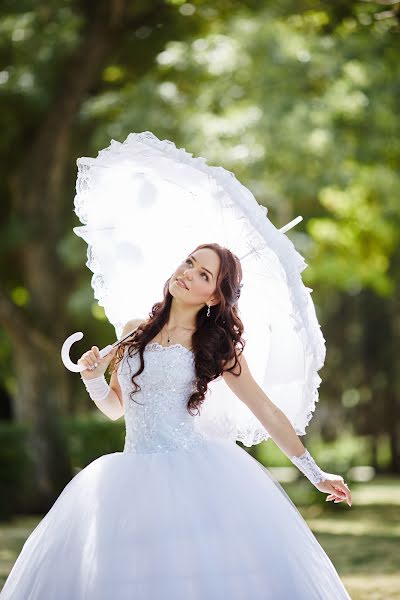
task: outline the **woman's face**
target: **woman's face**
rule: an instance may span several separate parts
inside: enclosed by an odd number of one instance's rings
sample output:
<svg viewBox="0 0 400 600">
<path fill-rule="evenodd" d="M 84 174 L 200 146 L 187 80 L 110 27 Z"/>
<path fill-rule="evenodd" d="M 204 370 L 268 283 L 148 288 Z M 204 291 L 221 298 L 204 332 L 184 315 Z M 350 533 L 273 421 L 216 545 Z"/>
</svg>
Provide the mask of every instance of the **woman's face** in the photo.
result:
<svg viewBox="0 0 400 600">
<path fill-rule="evenodd" d="M 216 283 L 220 265 L 220 260 L 218 254 L 209 248 L 204 248 L 196 251 L 186 257 L 176 270 L 170 279 L 169 290 L 174 297 L 181 298 L 187 302 L 194 305 L 199 304 L 211 303 L 213 294 L 216 289 Z M 178 284 L 178 279 L 187 286 L 183 287 Z"/>
</svg>

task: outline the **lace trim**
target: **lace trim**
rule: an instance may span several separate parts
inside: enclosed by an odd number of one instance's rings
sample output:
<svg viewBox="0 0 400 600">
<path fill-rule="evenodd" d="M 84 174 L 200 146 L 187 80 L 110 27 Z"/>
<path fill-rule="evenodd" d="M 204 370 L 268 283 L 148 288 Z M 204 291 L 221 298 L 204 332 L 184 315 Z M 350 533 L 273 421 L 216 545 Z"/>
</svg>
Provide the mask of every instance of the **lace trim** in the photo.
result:
<svg viewBox="0 0 400 600">
<path fill-rule="evenodd" d="M 154 350 L 152 349 L 157 349 L 166 350 L 177 347 L 177 348 L 181 348 L 185 350 L 191 354 L 194 354 L 192 350 L 181 344 L 177 343 L 173 344 L 169 346 L 164 346 L 160 344 L 157 342 L 152 342 L 148 344 L 147 344 L 145 348 L 146 350 L 149 349 Z"/>
<path fill-rule="evenodd" d="M 326 480 L 340 480 L 344 482 L 343 477 L 333 474 L 325 472 L 319 468 L 315 461 L 312 457 L 307 449 L 300 457 L 293 456 L 289 458 L 305 476 L 314 484 L 319 483 Z"/>
</svg>

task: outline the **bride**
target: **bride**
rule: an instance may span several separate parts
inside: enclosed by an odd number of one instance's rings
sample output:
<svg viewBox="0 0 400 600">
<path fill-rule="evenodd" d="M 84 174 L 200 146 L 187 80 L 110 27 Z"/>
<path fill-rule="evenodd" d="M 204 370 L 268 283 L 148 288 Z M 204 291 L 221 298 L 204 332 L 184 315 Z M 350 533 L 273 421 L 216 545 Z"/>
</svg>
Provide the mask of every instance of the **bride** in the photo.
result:
<svg viewBox="0 0 400 600">
<path fill-rule="evenodd" d="M 243 327 L 237 308 L 242 276 L 240 260 L 228 249 L 217 244 L 202 244 L 185 257 L 165 284 L 162 301 L 154 304 L 148 319 L 127 322 L 122 333 L 128 339 L 102 359 L 95 345 L 77 361 L 87 368 L 80 374 L 88 393 L 100 411 L 112 420 L 125 416 L 126 433 L 124 450 L 98 457 L 72 479 L 26 541 L 0 595 L 1 600 L 209 600 L 286 600 L 349 599 L 335 568 L 292 502 L 272 475 L 234 441 L 209 437 L 198 424 L 209 382 L 220 377 L 259 420 L 282 451 L 329 500 L 351 504 L 351 491 L 341 476 L 322 472 L 301 442 L 287 417 L 258 386 L 244 357 Z M 111 376 L 109 384 L 104 376 L 109 367 Z"/>
</svg>

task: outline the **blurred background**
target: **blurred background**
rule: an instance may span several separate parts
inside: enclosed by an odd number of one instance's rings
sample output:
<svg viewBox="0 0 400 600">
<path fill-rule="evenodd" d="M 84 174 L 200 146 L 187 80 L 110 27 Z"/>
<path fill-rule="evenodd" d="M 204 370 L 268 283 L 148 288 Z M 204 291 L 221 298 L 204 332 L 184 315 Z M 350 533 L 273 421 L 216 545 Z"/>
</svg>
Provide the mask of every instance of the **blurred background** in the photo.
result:
<svg viewBox="0 0 400 600">
<path fill-rule="evenodd" d="M 342 474 L 353 491 L 353 506 L 329 503 L 295 468 L 271 440 L 246 450 L 268 467 L 290 495 L 336 567 L 353 599 L 400 598 L 400 390 L 399 359 L 400 319 L 400 200 L 399 196 L 400 122 L 400 1 L 343 0 L 216 1 L 149 0 L 35 0 L 3 0 L 0 9 L 0 196 L 0 589 L 26 538 L 73 476 L 99 455 L 123 450 L 124 420 L 110 421 L 94 407 L 78 376 L 66 370 L 59 359 L 62 342 L 74 331 L 84 331 L 84 341 L 74 345 L 75 360 L 92 345 L 102 347 L 115 340 L 115 331 L 94 299 L 86 259 L 86 244 L 71 231 L 79 222 L 73 210 L 77 157 L 95 155 L 113 139 L 123 141 L 130 132 L 148 131 L 229 170 L 267 207 L 270 220 L 278 229 L 300 214 L 304 220 L 287 234 L 310 266 L 301 275 L 311 289 L 327 347 L 319 401 L 303 442 L 324 470 Z"/>
</svg>

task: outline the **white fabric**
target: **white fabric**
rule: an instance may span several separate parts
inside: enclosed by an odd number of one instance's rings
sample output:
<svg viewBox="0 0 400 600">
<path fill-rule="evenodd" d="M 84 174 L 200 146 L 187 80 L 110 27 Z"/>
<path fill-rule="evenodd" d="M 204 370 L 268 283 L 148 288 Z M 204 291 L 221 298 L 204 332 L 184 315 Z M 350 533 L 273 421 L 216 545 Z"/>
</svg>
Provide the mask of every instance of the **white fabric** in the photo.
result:
<svg viewBox="0 0 400 600">
<path fill-rule="evenodd" d="M 292 462 L 311 482 L 311 483 L 316 484 L 326 480 L 339 480 L 344 481 L 342 477 L 338 475 L 325 472 L 318 466 L 308 450 L 307 448 L 302 455 L 298 456 L 291 456 L 289 457 Z"/>
<path fill-rule="evenodd" d="M 103 308 L 119 339 L 124 324 L 130 319 L 147 317 L 154 303 L 161 300 L 163 285 L 177 267 L 199 243 L 217 242 L 233 251 L 242 260 L 243 284 L 238 306 L 245 330 L 246 347 L 244 354 L 255 379 L 269 397 L 287 416 L 298 435 L 303 435 L 315 409 L 321 379 L 318 374 L 325 361 L 325 342 L 319 326 L 309 288 L 304 286 L 300 275 L 307 265 L 290 240 L 269 221 L 266 208 L 259 205 L 252 193 L 235 178 L 234 174 L 222 168 L 207 165 L 203 157 L 195 158 L 183 148 L 179 149 L 169 140 L 160 140 L 150 132 L 129 135 L 123 144 L 114 141 L 95 158 L 79 158 L 75 202 L 75 211 L 84 226 L 74 228 L 74 232 L 88 243 L 88 267 L 93 271 L 92 282 L 95 297 Z M 207 395 L 214 398 L 202 413 L 202 427 L 211 435 L 240 441 L 248 447 L 269 438 L 269 434 L 245 404 L 237 398 L 221 377 L 209 384 Z"/>
<path fill-rule="evenodd" d="M 239 446 L 228 440 L 208 439 L 196 432 L 196 417 L 186 416 L 184 406 L 194 380 L 193 360 L 188 350 L 178 345 L 164 348 L 154 343 L 145 349 L 145 370 L 136 379 L 143 389 L 133 397 L 141 404 L 134 404 L 128 397 L 132 388 L 130 378 L 137 368 L 139 356 L 128 357 L 121 363 L 118 376 L 123 394 L 127 433 L 124 451 L 105 455 L 93 461 L 72 479 L 26 541 L 0 595 L 1 600 L 220 600 L 343 600 L 349 597 L 332 563 L 291 501 L 269 472 Z"/>
<path fill-rule="evenodd" d="M 102 400 L 108 396 L 110 388 L 106 380 L 104 375 L 94 378 L 90 379 L 86 379 L 81 376 L 81 379 L 85 386 L 88 393 L 90 397 L 93 401 L 97 401 Z"/>
</svg>

